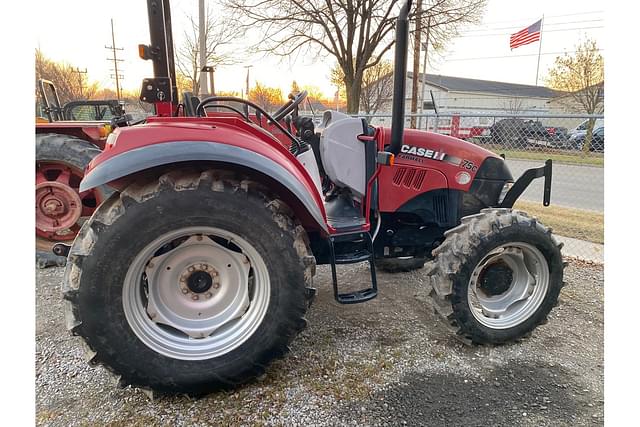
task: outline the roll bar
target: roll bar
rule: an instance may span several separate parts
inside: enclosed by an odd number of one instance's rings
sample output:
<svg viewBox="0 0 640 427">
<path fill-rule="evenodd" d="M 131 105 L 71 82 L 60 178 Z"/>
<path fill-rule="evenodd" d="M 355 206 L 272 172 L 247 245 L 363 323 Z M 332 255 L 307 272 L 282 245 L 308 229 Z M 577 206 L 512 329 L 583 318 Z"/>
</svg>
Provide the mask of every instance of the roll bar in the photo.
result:
<svg viewBox="0 0 640 427">
<path fill-rule="evenodd" d="M 413 0 L 407 0 L 400 11 L 396 21 L 396 36 L 394 78 L 394 86 L 392 112 L 391 137 L 391 143 L 385 150 L 396 155 L 400 152 L 402 145 L 404 128 L 405 110 L 406 78 L 408 37 L 409 33 L 408 17 Z"/>
</svg>

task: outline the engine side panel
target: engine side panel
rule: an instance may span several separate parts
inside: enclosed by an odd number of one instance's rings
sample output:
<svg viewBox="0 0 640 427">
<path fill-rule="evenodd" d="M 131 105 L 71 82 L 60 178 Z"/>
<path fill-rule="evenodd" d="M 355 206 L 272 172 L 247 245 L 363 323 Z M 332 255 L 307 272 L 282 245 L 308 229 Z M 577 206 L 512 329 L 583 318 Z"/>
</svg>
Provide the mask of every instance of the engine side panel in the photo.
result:
<svg viewBox="0 0 640 427">
<path fill-rule="evenodd" d="M 476 175 L 485 161 L 490 158 L 492 163 L 503 163 L 503 159 L 491 152 L 468 142 L 448 136 L 412 129 L 406 129 L 404 135 L 404 142 L 401 152 L 396 158 L 394 166 L 382 168 L 378 181 L 380 186 L 380 200 L 379 204 L 381 212 L 393 212 L 420 194 L 429 191 L 441 189 L 450 189 L 465 192 L 470 191 Z M 390 128 L 383 129 L 385 142 L 390 140 Z"/>
</svg>

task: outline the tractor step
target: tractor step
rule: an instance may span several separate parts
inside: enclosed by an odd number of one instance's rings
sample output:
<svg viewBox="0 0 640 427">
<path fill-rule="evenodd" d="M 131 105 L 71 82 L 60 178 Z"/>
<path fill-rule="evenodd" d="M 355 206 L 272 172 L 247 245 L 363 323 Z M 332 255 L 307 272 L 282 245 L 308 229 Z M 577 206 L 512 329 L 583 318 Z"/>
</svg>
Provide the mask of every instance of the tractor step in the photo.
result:
<svg viewBox="0 0 640 427">
<path fill-rule="evenodd" d="M 335 264 L 350 264 L 368 261 L 371 256 L 370 252 L 366 251 L 359 251 L 352 254 L 341 254 L 335 256 Z"/>
<path fill-rule="evenodd" d="M 354 304 L 369 301 L 377 296 L 377 282 L 375 268 L 375 257 L 371 235 L 367 232 L 356 232 L 358 233 L 344 234 L 331 236 L 329 241 L 331 261 L 331 266 L 334 296 L 337 302 L 344 304 Z M 340 293 L 339 290 L 336 265 L 341 264 L 353 264 L 368 261 L 371 275 L 371 287 L 352 292 Z M 350 252 L 340 253 L 336 255 L 335 247 L 335 243 L 345 243 L 357 247 Z"/>
</svg>

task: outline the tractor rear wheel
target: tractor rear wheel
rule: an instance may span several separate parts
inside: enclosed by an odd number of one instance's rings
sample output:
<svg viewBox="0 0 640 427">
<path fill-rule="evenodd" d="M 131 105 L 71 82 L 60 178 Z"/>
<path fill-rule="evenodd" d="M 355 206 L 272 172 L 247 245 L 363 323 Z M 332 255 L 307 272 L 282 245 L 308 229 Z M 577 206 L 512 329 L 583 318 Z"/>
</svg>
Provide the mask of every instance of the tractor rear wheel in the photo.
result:
<svg viewBox="0 0 640 427">
<path fill-rule="evenodd" d="M 216 390 L 230 388 L 260 376 L 272 360 L 285 354 L 291 341 L 306 325 L 305 316 L 315 264 L 304 229 L 295 221 L 286 205 L 277 198 L 267 196 L 255 182 L 219 175 L 214 171 L 199 172 L 182 170 L 170 173 L 150 182 L 132 184 L 121 193 L 115 194 L 100 206 L 92 218 L 84 224 L 70 252 L 65 278 L 64 296 L 67 301 L 68 327 L 87 342 L 91 362 L 105 365 L 120 378 L 120 383 L 167 393 L 203 394 Z"/>
<path fill-rule="evenodd" d="M 65 258 L 54 255 L 51 250 L 56 243 L 63 242 L 69 243 L 75 238 L 82 223 L 94 212 L 96 208 L 106 197 L 108 190 L 103 187 L 80 193 L 79 185 L 84 175 L 84 170 L 91 160 L 100 153 L 99 149 L 88 141 L 72 136 L 60 134 L 36 134 L 36 261 L 42 267 L 50 265 L 64 265 Z"/>
<path fill-rule="evenodd" d="M 435 258 L 431 278 L 431 297 L 436 310 L 459 337 L 465 342 L 498 344 L 515 341 L 529 334 L 539 325 L 545 323 L 550 310 L 557 304 L 559 294 L 563 284 L 563 265 L 560 247 L 548 228 L 522 212 L 505 209 L 484 209 L 478 214 L 463 218 L 461 224 L 445 233 L 445 241 L 433 251 Z"/>
<path fill-rule="evenodd" d="M 375 262 L 376 267 L 386 272 L 392 273 L 403 272 L 407 272 L 423 268 L 427 258 L 421 257 L 407 257 L 405 258 L 384 258 L 376 259 Z"/>
</svg>

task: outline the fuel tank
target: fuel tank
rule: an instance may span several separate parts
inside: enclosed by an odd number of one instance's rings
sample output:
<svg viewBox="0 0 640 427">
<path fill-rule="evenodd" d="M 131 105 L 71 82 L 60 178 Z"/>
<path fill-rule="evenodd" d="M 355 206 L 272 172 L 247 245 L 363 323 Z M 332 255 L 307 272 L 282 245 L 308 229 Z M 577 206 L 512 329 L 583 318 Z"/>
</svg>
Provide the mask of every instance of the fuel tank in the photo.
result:
<svg viewBox="0 0 640 427">
<path fill-rule="evenodd" d="M 495 186 L 501 188 L 505 181 L 513 181 L 512 176 L 502 158 L 495 153 L 473 144 L 450 136 L 412 129 L 405 129 L 401 152 L 397 155 L 393 166 L 382 168 L 379 178 L 379 204 L 381 212 L 394 212 L 418 196 L 438 190 L 452 190 L 463 193 L 473 192 L 472 186 L 478 186 L 480 180 L 495 181 Z M 391 133 L 390 128 L 383 128 L 384 142 L 390 141 Z"/>
</svg>

